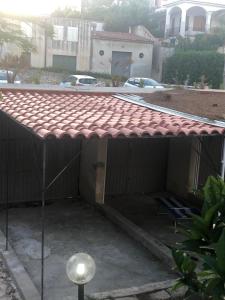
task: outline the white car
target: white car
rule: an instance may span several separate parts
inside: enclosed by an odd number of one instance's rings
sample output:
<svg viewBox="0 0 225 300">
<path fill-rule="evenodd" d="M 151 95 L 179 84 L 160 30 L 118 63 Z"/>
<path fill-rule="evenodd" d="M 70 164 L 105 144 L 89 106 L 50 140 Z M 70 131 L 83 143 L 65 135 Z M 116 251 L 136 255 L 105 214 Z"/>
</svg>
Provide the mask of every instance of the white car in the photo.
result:
<svg viewBox="0 0 225 300">
<path fill-rule="evenodd" d="M 93 77 L 84 75 L 70 75 L 64 80 L 60 83 L 60 86 L 66 87 L 81 86 L 97 86 L 97 79 Z"/>
<path fill-rule="evenodd" d="M 125 82 L 124 87 L 131 87 L 136 88 L 134 87 L 143 88 L 160 89 L 164 89 L 164 86 L 163 86 L 159 83 L 153 79 L 149 78 L 130 78 Z"/>
<path fill-rule="evenodd" d="M 7 76 L 7 70 L 0 70 L 0 84 L 6 84 L 8 83 Z M 16 84 L 20 84 L 21 82 L 18 76 L 16 76 L 14 82 Z M 8 76 L 11 76 L 9 77 L 13 76 L 13 72 L 12 71 L 8 71 Z"/>
</svg>

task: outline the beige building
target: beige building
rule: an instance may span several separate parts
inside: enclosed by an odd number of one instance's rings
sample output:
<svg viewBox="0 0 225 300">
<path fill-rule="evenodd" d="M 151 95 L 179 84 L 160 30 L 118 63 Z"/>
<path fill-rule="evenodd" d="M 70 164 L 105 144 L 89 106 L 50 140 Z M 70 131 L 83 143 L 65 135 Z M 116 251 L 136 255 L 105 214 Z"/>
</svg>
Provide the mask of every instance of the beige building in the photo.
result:
<svg viewBox="0 0 225 300">
<path fill-rule="evenodd" d="M 147 77 L 151 75 L 153 42 L 150 39 L 136 35 L 132 33 L 104 32 L 103 30 L 102 32 L 94 31 L 92 34 L 92 42 L 91 65 L 91 71 L 95 72 L 112 74 L 115 75 L 124 75 L 125 77 L 136 76 L 143 76 Z"/>
<path fill-rule="evenodd" d="M 51 67 L 57 69 L 64 69 L 74 73 L 77 71 L 86 71 L 118 75 L 127 77 L 134 76 L 151 76 L 152 55 L 154 39 L 150 33 L 142 26 L 134 27 L 129 33 L 109 32 L 103 31 L 103 24 L 95 22 L 82 20 L 58 18 L 54 18 L 51 20 L 54 30 L 54 34 L 53 38 L 46 38 L 44 30 L 37 26 L 33 26 L 32 33 L 32 38 L 37 50 L 36 52 L 31 53 L 31 66 L 38 68 Z"/>
</svg>

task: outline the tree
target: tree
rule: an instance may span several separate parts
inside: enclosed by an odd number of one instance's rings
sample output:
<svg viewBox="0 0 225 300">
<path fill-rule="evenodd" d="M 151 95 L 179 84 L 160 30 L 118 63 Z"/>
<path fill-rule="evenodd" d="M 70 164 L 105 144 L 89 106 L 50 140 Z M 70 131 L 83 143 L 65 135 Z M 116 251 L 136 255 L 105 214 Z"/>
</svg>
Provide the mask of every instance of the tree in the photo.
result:
<svg viewBox="0 0 225 300">
<path fill-rule="evenodd" d="M 52 17 L 56 17 L 73 18 L 80 18 L 81 16 L 81 15 L 80 11 L 77 10 L 70 7 L 65 7 L 64 9 L 60 8 L 56 9 L 52 14 Z"/>
<path fill-rule="evenodd" d="M 10 18 L 10 16 L 5 15 L 1 13 L 0 14 L 0 55 L 2 52 L 3 45 L 8 43 L 13 44 L 14 44 L 19 48 L 24 51 L 28 51 L 33 49 L 33 46 L 25 34 L 21 29 L 20 24 L 17 23 Z"/>
<path fill-rule="evenodd" d="M 28 62 L 26 58 L 26 54 L 24 53 L 20 55 L 16 55 L 8 54 L 3 57 L 0 62 L 0 68 L 4 68 L 7 72 L 7 79 L 8 83 L 14 83 L 17 75 L 23 70 L 27 69 L 29 66 Z"/>
<path fill-rule="evenodd" d="M 199 83 L 201 78 L 205 78 L 209 86 L 213 88 L 220 88 L 223 81 L 223 69 L 225 73 L 224 55 L 218 52 L 218 48 L 224 46 L 225 42 L 225 29 L 223 32 L 222 27 L 220 27 L 210 33 L 196 35 L 194 39 L 178 37 L 178 42 L 175 48 L 175 53 L 165 61 L 164 67 L 164 79 L 166 82 L 173 83 L 173 79 L 176 78 L 177 83 L 182 84 L 185 82 L 187 75 L 189 75 L 189 84 L 195 85 L 195 83 Z"/>
<path fill-rule="evenodd" d="M 27 17 L 11 15 L 0 13 L 0 67 L 6 69 L 7 71 L 7 78 L 9 83 L 14 83 L 16 76 L 20 71 L 28 66 L 26 58 L 27 54 L 33 51 L 35 51 L 35 47 L 32 42 L 31 38 L 28 38 L 26 34 L 22 31 L 21 26 L 21 22 L 32 23 L 37 25 L 44 29 L 44 33 L 46 38 L 53 35 L 53 29 L 46 19 L 41 18 L 37 17 Z M 16 55 L 12 55 L 8 53 L 4 55 L 3 52 L 3 47 L 7 44 L 12 44 L 17 47 L 20 54 Z M 13 74 L 12 76 L 9 74 Z M 13 73 L 8 72 L 9 71 Z"/>
<path fill-rule="evenodd" d="M 207 82 L 210 87 L 219 89 L 223 79 L 223 74 L 224 56 L 216 51 L 204 51 L 188 50 L 186 51 L 176 51 L 175 54 L 168 58 L 164 64 L 163 71 L 163 81 L 174 84 L 179 84 L 183 85 L 188 78 L 189 85 L 194 85 L 202 81 L 203 75 Z"/>
<path fill-rule="evenodd" d="M 200 34 L 196 35 L 194 40 L 189 38 L 185 38 L 179 37 L 178 39 L 178 43 L 176 47 L 176 50 L 189 51 L 191 50 L 196 51 L 217 51 L 218 48 L 224 45 L 225 36 L 225 32 L 222 32 L 218 30 L 214 32 L 207 34 Z"/>
<path fill-rule="evenodd" d="M 105 16 L 104 20 L 105 24 L 105 29 L 109 31 L 119 31 L 128 32 L 130 26 L 143 25 L 147 27 L 149 23 L 150 16 L 150 12 L 149 1 L 147 0 L 138 1 L 134 0 L 124 0 L 119 2 L 112 5 Z"/>
<path fill-rule="evenodd" d="M 88 5 L 82 15 L 84 18 L 104 22 L 106 31 L 111 31 L 128 32 L 130 26 L 143 25 L 149 30 L 157 37 L 164 37 L 165 19 L 165 12 L 155 12 L 155 10 L 150 8 L 149 0 L 144 0 L 140 1 L 134 0 L 93 0 L 89 2 L 88 1 Z M 68 7 L 62 9 L 57 9 L 51 16 L 58 17 L 64 17 L 79 18 L 82 14 L 75 9 Z"/>
<path fill-rule="evenodd" d="M 165 11 L 161 11 L 157 12 L 155 10 L 151 10 L 148 24 L 146 24 L 147 29 L 156 37 L 160 38 L 164 38 L 165 27 L 166 17 L 166 13 Z"/>
<path fill-rule="evenodd" d="M 103 21 L 104 23 L 106 15 L 108 14 L 112 7 L 114 2 L 114 0 L 93 0 L 89 2 L 88 5 L 85 17 L 101 21 Z"/>
<path fill-rule="evenodd" d="M 105 23 L 105 31 L 113 31 L 128 32 L 130 26 L 140 25 L 144 25 L 148 28 L 153 28 L 157 27 L 156 32 L 159 26 L 155 26 L 157 17 L 155 19 L 154 11 L 150 9 L 149 0 L 144 0 L 140 1 L 134 0 L 121 0 L 117 1 L 113 0 L 93 0 L 88 3 L 88 6 L 83 16 L 88 19 L 91 19 L 103 22 Z M 68 7 L 62 10 L 58 9 L 51 15 L 59 17 L 80 17 L 80 12 Z M 150 23 L 150 19 L 153 19 L 152 23 Z"/>
<path fill-rule="evenodd" d="M 225 56 L 225 10 L 221 10 L 223 11 L 220 11 L 217 17 L 218 27 L 214 28 L 213 29 L 214 32 L 219 32 L 222 36 L 223 34 L 224 39 L 223 40 L 223 52 Z M 224 65 L 223 80 L 224 90 L 225 88 L 225 58 L 224 60 Z"/>
<path fill-rule="evenodd" d="M 112 6 L 114 2 L 114 0 L 93 0 L 89 2 L 88 1 L 88 5 L 83 13 L 85 18 L 89 19 L 93 19 L 99 21 L 104 21 L 105 16 L 108 12 Z M 66 7 L 62 9 L 60 8 L 56 9 L 52 14 L 53 17 L 76 18 L 80 18 L 81 16 L 81 12 L 71 7 Z"/>
</svg>

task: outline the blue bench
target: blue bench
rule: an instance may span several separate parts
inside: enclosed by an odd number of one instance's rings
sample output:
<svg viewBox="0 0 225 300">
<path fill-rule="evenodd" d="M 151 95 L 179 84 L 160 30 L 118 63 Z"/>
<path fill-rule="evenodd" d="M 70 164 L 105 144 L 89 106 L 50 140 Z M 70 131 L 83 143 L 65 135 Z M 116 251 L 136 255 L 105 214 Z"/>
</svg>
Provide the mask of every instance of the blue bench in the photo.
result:
<svg viewBox="0 0 225 300">
<path fill-rule="evenodd" d="M 156 196 L 152 198 L 161 206 L 165 207 L 168 213 L 173 219 L 174 220 L 175 232 L 177 231 L 177 222 L 181 220 L 184 220 L 191 219 L 191 218 L 193 214 L 198 214 L 199 216 L 200 211 L 196 208 L 191 207 L 187 207 L 183 202 L 183 201 L 179 199 L 178 200 L 176 196 L 168 195 L 165 196 Z"/>
</svg>

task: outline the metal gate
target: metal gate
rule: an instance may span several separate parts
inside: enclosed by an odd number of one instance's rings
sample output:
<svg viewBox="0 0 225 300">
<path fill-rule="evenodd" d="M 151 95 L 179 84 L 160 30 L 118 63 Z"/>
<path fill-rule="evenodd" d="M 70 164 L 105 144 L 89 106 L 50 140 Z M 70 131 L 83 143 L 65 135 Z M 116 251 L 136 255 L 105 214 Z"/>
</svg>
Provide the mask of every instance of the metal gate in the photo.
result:
<svg viewBox="0 0 225 300">
<path fill-rule="evenodd" d="M 124 139 L 118 140 L 109 140 L 108 145 L 107 171 L 106 188 L 106 195 L 113 195 L 137 193 L 148 193 L 162 191 L 165 189 L 166 183 L 166 178 L 168 147 L 168 139 L 158 139 L 133 139 L 128 140 Z"/>
<path fill-rule="evenodd" d="M 8 192 L 8 201 L 12 203 L 19 202 L 27 202 L 40 200 L 41 194 L 42 170 L 42 142 L 30 133 L 2 114 L 0 114 L 0 174 L 0 203 L 4 203 Z M 55 177 L 76 154 L 80 153 L 81 146 L 80 141 L 68 139 L 69 140 L 55 140 L 47 141 L 47 157 L 46 180 L 47 185 Z M 57 181 L 48 191 L 46 197 L 48 199 L 60 199 L 68 197 L 74 197 L 79 193 L 78 188 L 80 158 L 78 158 L 72 165 Z"/>
<path fill-rule="evenodd" d="M 209 175 L 217 176 L 221 174 L 221 163 L 222 151 L 223 137 L 221 136 L 208 136 L 210 137 L 205 137 L 201 138 L 201 156 L 200 161 L 199 176 L 198 180 L 199 188 L 201 188 L 205 183 Z"/>
<path fill-rule="evenodd" d="M 111 74 L 114 76 L 122 76 L 128 78 L 130 77 L 130 71 L 132 60 L 132 53 L 130 52 L 125 52 L 113 51 L 112 53 L 112 57 Z"/>
</svg>

